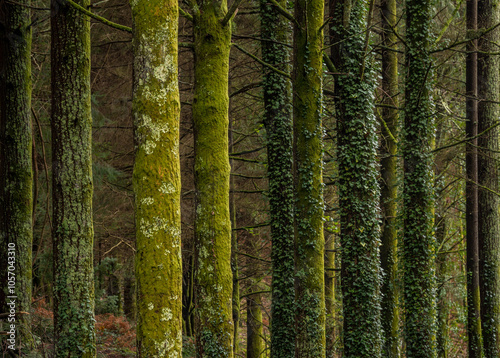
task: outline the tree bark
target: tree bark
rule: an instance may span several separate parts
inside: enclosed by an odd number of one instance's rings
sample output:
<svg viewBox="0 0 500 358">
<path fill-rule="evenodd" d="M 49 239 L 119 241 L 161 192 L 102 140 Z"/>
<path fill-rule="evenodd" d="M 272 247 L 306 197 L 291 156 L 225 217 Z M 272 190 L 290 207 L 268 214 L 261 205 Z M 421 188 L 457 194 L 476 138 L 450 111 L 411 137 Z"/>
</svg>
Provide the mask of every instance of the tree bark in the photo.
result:
<svg viewBox="0 0 500 358">
<path fill-rule="evenodd" d="M 478 166 L 477 149 L 478 119 L 477 82 L 478 76 L 477 69 L 477 48 L 478 42 L 476 38 L 467 42 L 466 72 L 466 115 L 467 119 L 466 126 L 466 136 L 472 138 L 466 144 L 466 173 L 467 177 L 466 186 L 466 231 L 467 253 L 467 317 L 468 353 L 470 358 L 483 358 L 483 350 L 480 314 L 479 258 L 478 233 Z M 477 0 L 468 0 L 466 16 L 468 36 L 473 37 L 478 25 Z"/>
<path fill-rule="evenodd" d="M 382 144 L 380 148 L 381 160 L 381 197 L 380 201 L 383 224 L 381 230 L 381 265 L 384 275 L 381 287 L 382 301 L 382 327 L 384 331 L 384 337 L 383 356 L 389 358 L 399 358 L 399 292 L 398 288 L 397 231 L 397 199 L 398 195 L 397 184 L 397 142 L 399 114 L 398 83 L 398 65 L 397 44 L 398 40 L 395 31 L 397 24 L 397 5 L 396 0 L 381 0 L 380 6 L 382 25 L 383 23 L 382 43 L 385 47 L 382 51 L 382 89 L 383 103 L 390 107 L 383 108 L 381 112 L 381 123 Z"/>
<path fill-rule="evenodd" d="M 196 313 L 195 323 L 197 357 L 210 358 L 233 357 L 233 344 L 234 324 L 232 318 L 232 296 L 233 284 L 231 266 L 231 227 L 229 207 L 229 194 L 230 170 L 228 148 L 228 109 L 229 105 L 228 89 L 229 54 L 231 35 L 231 24 L 223 24 L 222 20 L 227 12 L 227 4 L 225 0 L 218 0 L 210 2 L 200 0 L 193 9 L 194 29 L 195 86 L 192 110 L 193 114 L 195 143 L 195 184 L 197 197 L 195 227 L 195 291 Z"/>
<path fill-rule="evenodd" d="M 52 31 L 51 46 L 52 100 L 52 144 L 53 174 L 52 183 L 53 197 L 54 301 L 54 328 L 55 350 L 57 357 L 96 357 L 96 342 L 94 324 L 93 224 L 92 211 L 93 184 L 92 179 L 92 146 L 91 137 L 92 131 L 90 77 L 90 22 L 88 18 L 64 2 L 51 0 L 51 25 Z M 84 7 L 90 6 L 90 1 L 80 0 L 78 4 Z"/>
<path fill-rule="evenodd" d="M 138 357 L 182 357 L 182 275 L 180 197 L 181 185 L 180 175 L 179 126 L 180 106 L 177 67 L 178 44 L 177 39 L 178 3 L 171 0 L 135 0 L 131 2 L 134 28 L 134 70 L 133 111 L 136 147 L 133 179 L 135 198 L 135 210 L 137 248 L 136 257 L 137 309 L 137 345 Z"/>
<path fill-rule="evenodd" d="M 6 305 L 16 295 L 14 311 L 31 312 L 32 281 L 32 222 L 33 200 L 32 189 L 33 185 L 32 162 L 31 85 L 31 20 L 29 7 L 32 1 L 25 0 L 13 5 L 4 0 L 0 4 L 0 178 L 0 251 L 4 256 L 0 261 L 0 312 L 10 312 L 11 307 Z M 16 348 L 21 344 L 29 350 L 34 345 L 31 333 L 31 319 L 29 314 L 15 316 L 17 333 Z"/>
<path fill-rule="evenodd" d="M 488 132 L 478 138 L 478 217 L 480 289 L 481 305 L 480 310 L 485 357 L 499 357 L 500 351 L 500 255 L 499 198 L 498 152 L 499 148 L 498 141 L 499 132 L 498 127 L 490 129 L 499 119 L 498 103 L 499 97 L 500 67 L 500 60 L 497 55 L 491 53 L 497 51 L 497 45 L 500 41 L 500 31 L 498 28 L 483 35 L 478 41 L 478 100 L 478 133 Z M 478 0 L 478 31 L 485 30 L 497 25 L 500 21 L 500 2 L 496 0 Z"/>
<path fill-rule="evenodd" d="M 295 220 L 295 258 L 296 272 L 295 277 L 296 329 L 295 358 L 325 358 L 325 293 L 324 280 L 323 185 L 322 178 L 323 158 L 322 151 L 323 147 L 322 106 L 323 24 L 324 2 L 319 0 L 297 0 L 295 4 L 295 14 L 293 62 L 293 98 L 294 168 L 296 201 Z"/>
</svg>

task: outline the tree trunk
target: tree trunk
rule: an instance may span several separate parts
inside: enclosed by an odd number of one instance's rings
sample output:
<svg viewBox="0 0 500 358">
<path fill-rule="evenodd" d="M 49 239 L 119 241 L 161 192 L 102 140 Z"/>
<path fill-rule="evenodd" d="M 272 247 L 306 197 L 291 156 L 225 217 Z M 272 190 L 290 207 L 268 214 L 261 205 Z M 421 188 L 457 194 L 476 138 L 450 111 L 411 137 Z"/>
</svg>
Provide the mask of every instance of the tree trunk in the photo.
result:
<svg viewBox="0 0 500 358">
<path fill-rule="evenodd" d="M 88 18 L 67 4 L 56 0 L 51 1 L 51 25 L 52 31 L 51 46 L 52 100 L 52 149 L 53 171 L 52 186 L 53 196 L 54 300 L 54 328 L 55 350 L 57 357 L 95 357 L 96 353 L 94 305 L 93 242 L 92 199 L 93 192 L 92 171 L 92 146 L 91 137 L 92 131 L 90 77 L 90 22 Z M 91 4 L 89 0 L 79 0 L 78 4 L 86 8 Z"/>
<path fill-rule="evenodd" d="M 470 40 L 467 44 L 466 71 L 466 114 L 467 118 L 466 127 L 466 136 L 472 138 L 466 144 L 466 229 L 467 263 L 467 317 L 468 353 L 470 358 L 483 358 L 483 348 L 480 315 L 479 259 L 478 232 L 478 169 L 477 146 L 478 122 L 477 81 L 478 77 L 477 68 L 477 49 L 478 41 L 477 40 Z M 468 0 L 467 5 L 467 28 L 469 37 L 473 37 L 477 27 L 477 0 Z"/>
<path fill-rule="evenodd" d="M 15 311 L 31 312 L 32 262 L 32 217 L 33 205 L 32 188 L 33 184 L 32 163 L 31 87 L 31 21 L 29 7 L 32 1 L 26 0 L 13 4 L 3 0 L 0 4 L 0 175 L 0 251 L 4 257 L 0 260 L 0 312 L 10 312 L 12 307 Z M 31 319 L 29 313 L 15 316 L 15 323 L 17 331 L 16 348 L 21 344 L 29 350 L 34 345 L 31 333 Z M 6 305 L 11 301 L 12 296 L 16 296 L 15 307 Z M 9 328 L 12 321 L 8 320 Z"/>
<path fill-rule="evenodd" d="M 137 0 L 131 2 L 134 26 L 134 85 L 133 110 L 136 148 L 133 179 L 136 211 L 135 215 L 137 247 L 136 260 L 137 304 L 137 349 L 139 357 L 180 357 L 182 353 L 182 276 L 180 198 L 179 122 L 180 110 L 177 69 L 177 29 L 178 7 L 176 0 Z"/>
<path fill-rule="evenodd" d="M 294 314 L 294 302 L 295 298 L 294 283 L 294 219 L 293 176 L 292 172 L 293 160 L 292 144 L 293 140 L 291 83 L 289 79 L 264 67 L 263 71 L 264 93 L 264 123 L 267 135 L 268 170 L 272 249 L 272 269 L 271 334 L 271 358 L 291 358 L 294 354 L 295 333 Z M 266 0 L 260 2 L 261 10 L 261 37 L 265 40 L 261 41 L 263 61 L 285 72 L 290 74 L 290 51 L 286 44 L 290 44 L 291 36 L 289 22 Z M 287 2 L 282 0 L 279 5 L 285 7 Z"/>
<path fill-rule="evenodd" d="M 374 115 L 374 92 L 376 83 L 368 42 L 367 25 L 372 15 L 372 8 L 364 1 L 338 1 L 334 10 L 334 40 L 343 41 L 337 47 L 333 61 L 339 74 L 335 89 L 338 96 L 336 104 L 338 147 L 340 227 L 340 240 L 342 256 L 342 264 L 341 268 L 344 321 L 344 357 L 380 357 L 382 348 L 380 305 L 380 258 L 379 254 L 380 238 L 377 210 L 380 198 L 377 178 L 376 151 L 377 147 L 376 128 L 376 119 Z"/>
<path fill-rule="evenodd" d="M 197 357 L 210 358 L 233 357 L 232 290 L 233 284 L 231 268 L 231 226 L 229 208 L 229 188 L 230 170 L 228 148 L 228 84 L 229 54 L 231 35 L 231 24 L 224 25 L 222 20 L 227 11 L 227 4 L 225 0 L 217 0 L 212 2 L 202 1 L 193 9 L 194 29 L 195 86 L 192 110 L 193 114 L 195 143 L 195 181 L 197 200 L 195 226 L 195 299 L 197 310 L 195 319 L 197 340 Z"/>
<path fill-rule="evenodd" d="M 293 98 L 294 166 L 296 202 L 295 219 L 295 254 L 296 272 L 295 277 L 296 299 L 296 329 L 295 358 L 325 358 L 325 319 L 324 272 L 323 193 L 322 170 L 323 166 L 322 143 L 323 132 L 322 121 L 322 99 L 323 33 L 322 29 L 324 8 L 324 2 L 319 0 L 296 0 L 295 7 L 294 48 L 293 69 Z"/>
<path fill-rule="evenodd" d="M 398 276 L 397 259 L 397 231 L 396 227 L 397 209 L 397 144 L 396 137 L 398 132 L 399 106 L 398 72 L 397 37 L 395 31 L 397 24 L 397 7 L 396 0 L 381 0 L 380 6 L 382 25 L 383 23 L 382 43 L 385 47 L 382 51 L 382 89 L 383 103 L 389 106 L 383 108 L 381 112 L 381 122 L 382 144 L 380 148 L 381 160 L 381 197 L 380 201 L 383 224 L 381 229 L 381 265 L 384 275 L 381 287 L 382 301 L 382 327 L 384 331 L 384 337 L 383 356 L 389 358 L 399 358 L 399 291 L 397 285 Z"/>
<path fill-rule="evenodd" d="M 261 304 L 262 306 L 261 297 L 261 293 L 252 295 L 247 298 L 247 351 L 246 358 L 260 358 L 265 348 L 263 336 L 262 311 Z"/>
<path fill-rule="evenodd" d="M 434 120 L 431 100 L 432 82 L 432 61 L 429 51 L 431 35 L 432 4 L 430 0 L 406 0 L 407 36 L 406 68 L 407 68 L 405 96 L 406 100 L 403 144 L 404 176 L 403 205 L 403 280 L 406 317 L 405 325 L 406 351 L 407 357 L 421 357 L 432 358 L 436 356 L 436 316 L 435 277 L 435 239 L 433 233 L 434 212 L 432 155 L 431 148 L 434 137 Z"/>
<path fill-rule="evenodd" d="M 500 41 L 500 30 L 496 28 L 481 37 L 478 42 L 478 47 L 480 51 L 478 55 L 478 133 L 488 132 L 478 138 L 478 214 L 480 292 L 481 302 L 480 313 L 485 357 L 499 357 L 500 351 L 500 257 L 499 197 L 498 152 L 499 148 L 498 141 L 499 132 L 498 127 L 490 129 L 499 119 L 498 103 L 499 99 L 500 59 L 496 53 L 497 45 Z M 478 30 L 485 30 L 497 25 L 500 21 L 500 0 L 478 0 Z"/>
</svg>

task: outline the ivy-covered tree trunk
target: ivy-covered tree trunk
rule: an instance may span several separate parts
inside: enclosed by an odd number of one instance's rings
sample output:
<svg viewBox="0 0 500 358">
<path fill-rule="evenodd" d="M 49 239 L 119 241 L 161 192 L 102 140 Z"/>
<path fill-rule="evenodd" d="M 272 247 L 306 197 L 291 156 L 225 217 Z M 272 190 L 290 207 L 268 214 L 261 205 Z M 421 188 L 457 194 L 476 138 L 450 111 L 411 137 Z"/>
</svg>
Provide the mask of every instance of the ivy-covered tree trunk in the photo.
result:
<svg viewBox="0 0 500 358">
<path fill-rule="evenodd" d="M 384 273 L 381 289 L 382 299 L 382 327 L 384 331 L 384 337 L 383 356 L 389 358 L 399 358 L 399 293 L 397 285 L 398 276 L 397 265 L 397 231 L 396 227 L 397 209 L 397 143 L 399 102 L 398 71 L 397 37 L 395 31 L 397 24 L 397 5 L 396 0 L 382 0 L 380 4 L 380 13 L 383 27 L 382 38 L 382 43 L 385 47 L 382 51 L 382 88 L 383 104 L 387 106 L 381 109 L 381 127 L 382 139 L 380 149 L 381 181 L 381 196 L 380 200 L 382 220 L 381 235 L 381 266 Z"/>
<path fill-rule="evenodd" d="M 178 46 L 177 42 L 178 12 L 177 0 L 133 0 L 131 4 L 134 28 L 134 76 L 133 109 L 136 148 L 133 180 L 135 196 L 135 209 L 137 249 L 136 258 L 137 308 L 138 323 L 137 330 L 137 348 L 139 357 L 165 357 L 180 358 L 182 354 L 182 275 L 180 197 L 181 188 L 179 146 L 179 126 L 180 106 L 177 68 Z"/>
<path fill-rule="evenodd" d="M 11 307 L 17 312 L 31 312 L 32 264 L 32 212 L 33 208 L 32 187 L 33 178 L 32 171 L 32 138 L 31 111 L 31 38 L 30 0 L 23 0 L 16 4 L 0 0 L 0 176 L 0 251 L 4 257 L 0 260 L 0 312 L 10 312 Z M 29 349 L 34 344 L 31 332 L 31 319 L 29 314 L 17 314 L 15 323 L 17 331 L 16 350 L 20 344 Z M 16 296 L 15 307 L 7 306 L 11 301 L 10 297 Z"/>
<path fill-rule="evenodd" d="M 199 0 L 193 9 L 194 27 L 195 86 L 192 110 L 193 114 L 195 143 L 195 177 L 196 195 L 195 244 L 195 296 L 196 308 L 195 325 L 197 358 L 218 358 L 233 357 L 232 289 L 233 285 L 231 266 L 231 226 L 229 208 L 229 184 L 230 170 L 228 150 L 228 78 L 231 25 L 222 21 L 227 11 L 227 4 L 225 0 L 207 1 Z"/>
<path fill-rule="evenodd" d="M 295 358 L 325 358 L 325 310 L 324 281 L 323 186 L 322 178 L 323 166 L 322 88 L 323 44 L 323 24 L 324 2 L 320 0 L 296 0 L 295 9 L 293 76 L 293 99 L 294 167 L 294 173 L 296 200 L 295 223 L 295 263 L 296 267 L 295 280 L 295 313 L 296 325 Z"/>
<path fill-rule="evenodd" d="M 477 44 L 480 51 L 478 55 L 478 133 L 487 132 L 478 138 L 478 180 L 479 184 L 478 195 L 478 216 L 480 289 L 481 305 L 480 310 L 485 358 L 498 357 L 500 353 L 500 251 L 499 202 L 499 180 L 498 169 L 499 131 L 496 125 L 499 119 L 498 103 L 499 99 L 500 67 L 500 59 L 497 54 L 500 37 L 500 30 L 497 28 L 481 36 Z M 500 23 L 500 0 L 478 0 L 478 30 L 490 29 Z"/>
<path fill-rule="evenodd" d="M 478 81 L 477 64 L 477 39 L 472 39 L 467 43 L 466 72 L 466 115 L 467 119 L 466 126 L 466 135 L 470 138 L 466 145 L 466 173 L 467 177 L 466 186 L 466 235 L 467 257 L 467 317 L 468 353 L 470 358 L 483 358 L 483 351 L 480 312 L 479 256 L 478 217 L 478 178 L 477 145 L 478 111 L 477 90 Z M 477 10 L 478 0 L 467 1 L 466 16 L 468 36 L 474 38 L 477 27 L 478 14 Z"/>
<path fill-rule="evenodd" d="M 378 145 L 376 135 L 376 119 L 374 115 L 374 93 L 376 82 L 371 58 L 367 30 L 367 23 L 372 15 L 371 8 L 365 0 L 336 1 L 333 23 L 334 42 L 341 42 L 335 47 L 336 51 L 333 61 L 340 75 L 338 75 L 335 89 L 338 97 L 336 103 L 338 149 L 340 226 L 340 239 L 342 264 L 341 268 L 344 321 L 344 357 L 380 357 L 382 348 L 380 297 L 380 230 L 378 221 L 379 187 L 377 180 L 376 150 Z"/>
<path fill-rule="evenodd" d="M 404 174 L 403 205 L 403 277 L 405 310 L 406 314 L 405 327 L 406 357 L 421 357 L 432 358 L 436 356 L 436 300 L 435 277 L 435 240 L 433 230 L 434 214 L 432 154 L 431 150 L 434 134 L 433 106 L 431 101 L 432 81 L 432 61 L 429 50 L 432 39 L 431 29 L 432 7 L 432 0 L 406 0 L 407 47 L 406 52 L 406 99 L 403 146 Z"/>
<path fill-rule="evenodd" d="M 293 163 L 292 143 L 293 139 L 291 81 L 285 77 L 264 67 L 263 83 L 264 91 L 264 123 L 266 130 L 268 161 L 269 195 L 272 245 L 272 263 L 271 340 L 271 358 L 291 358 L 294 354 L 295 333 L 294 304 L 295 297 L 294 284 L 294 220 L 293 175 L 292 171 Z M 287 45 L 291 40 L 291 28 L 288 20 L 283 17 L 274 6 L 266 0 L 262 0 L 260 4 L 261 18 L 262 55 L 263 61 L 285 72 L 290 73 L 289 61 L 291 51 Z M 279 2 L 282 7 L 286 7 L 286 1 Z"/>
<path fill-rule="evenodd" d="M 88 18 L 67 4 L 56 0 L 51 0 L 51 36 L 52 114 L 51 118 L 53 174 L 52 182 L 53 198 L 54 312 L 54 327 L 55 349 L 56 357 L 95 357 L 96 351 L 94 308 L 93 239 L 92 198 L 93 193 L 92 170 L 92 146 L 91 137 L 92 131 L 90 77 L 90 22 Z M 86 8 L 90 5 L 90 1 L 80 0 L 78 4 Z"/>
<path fill-rule="evenodd" d="M 247 351 L 246 358 L 260 358 L 264 353 L 265 349 L 262 316 L 262 311 L 261 304 L 262 306 L 261 294 L 257 293 L 248 297 L 247 300 Z"/>
</svg>

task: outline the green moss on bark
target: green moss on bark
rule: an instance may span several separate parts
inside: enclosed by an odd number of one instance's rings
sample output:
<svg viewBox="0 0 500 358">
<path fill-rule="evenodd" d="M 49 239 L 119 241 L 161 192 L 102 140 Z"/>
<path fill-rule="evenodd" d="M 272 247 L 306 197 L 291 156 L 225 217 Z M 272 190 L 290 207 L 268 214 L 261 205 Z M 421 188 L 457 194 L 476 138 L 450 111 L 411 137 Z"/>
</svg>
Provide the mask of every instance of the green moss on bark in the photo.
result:
<svg viewBox="0 0 500 358">
<path fill-rule="evenodd" d="M 136 150 L 133 179 L 134 188 L 137 248 L 136 260 L 137 304 L 138 324 L 137 329 L 138 357 L 161 357 L 182 358 L 182 276 L 180 194 L 181 188 L 179 146 L 179 123 L 180 109 L 177 68 L 178 47 L 177 43 L 178 15 L 178 1 L 166 0 L 135 0 L 131 2 L 134 28 L 134 85 L 133 108 Z"/>
<path fill-rule="evenodd" d="M 0 73 L 0 240 L 0 252 L 5 255 L 0 264 L 0 312 L 9 312 L 7 296 L 16 296 L 16 311 L 31 312 L 32 261 L 32 212 L 33 208 L 32 187 L 32 143 L 31 106 L 31 41 L 30 12 L 27 6 L 32 2 L 25 0 L 15 5 L 3 1 L 0 5 Z M 18 315 L 16 319 L 17 335 L 16 344 L 20 344 L 29 349 L 33 344 L 30 315 Z M 15 261 L 15 287 L 7 285 L 12 277 L 8 272 L 8 263 L 13 257 Z M 15 248 L 13 252 L 9 249 L 13 244 Z"/>
<path fill-rule="evenodd" d="M 229 208 L 229 182 L 230 170 L 228 148 L 228 86 L 229 54 L 231 33 L 230 24 L 223 25 L 221 21 L 227 11 L 227 4 L 225 0 L 211 2 L 199 1 L 194 11 L 194 25 L 195 88 L 192 108 L 195 139 L 195 175 L 196 197 L 195 242 L 195 274 L 196 330 L 197 357 L 216 358 L 233 357 L 232 288 L 233 284 L 231 266 L 231 228 Z"/>
<path fill-rule="evenodd" d="M 93 185 L 92 181 L 91 142 L 92 125 L 90 83 L 90 20 L 76 10 L 57 1 L 53 0 L 51 6 L 52 45 L 51 49 L 52 99 L 53 211 L 54 279 L 54 298 L 55 350 L 57 357 L 96 357 L 94 321 L 93 246 L 92 204 Z M 89 6 L 89 1 L 80 1 L 79 5 Z"/>
<path fill-rule="evenodd" d="M 345 357 L 380 357 L 382 348 L 380 305 L 380 259 L 379 255 L 380 237 L 380 230 L 378 221 L 379 187 L 377 179 L 378 173 L 376 159 L 377 140 L 376 135 L 376 121 L 373 110 L 374 106 L 375 75 L 366 36 L 367 24 L 370 14 L 367 0 L 337 2 L 332 31 L 335 35 L 332 41 L 341 41 L 334 56 L 333 61 L 341 73 L 337 78 L 336 89 L 338 96 L 336 104 L 338 147 L 337 151 L 339 178 L 338 183 L 340 215 L 341 272 L 344 320 L 343 329 L 344 353 Z"/>
<path fill-rule="evenodd" d="M 296 201 L 295 222 L 295 251 L 296 273 L 295 279 L 296 297 L 296 328 L 295 357 L 306 358 L 324 358 L 325 354 L 324 238 L 323 231 L 323 216 L 324 212 L 322 175 L 323 167 L 322 89 L 323 41 L 323 32 L 321 28 L 323 24 L 324 2 L 317 0 L 298 0 L 295 4 L 295 16 L 297 23 L 294 28 L 293 89 L 293 102 L 294 155 L 294 165 Z"/>
</svg>

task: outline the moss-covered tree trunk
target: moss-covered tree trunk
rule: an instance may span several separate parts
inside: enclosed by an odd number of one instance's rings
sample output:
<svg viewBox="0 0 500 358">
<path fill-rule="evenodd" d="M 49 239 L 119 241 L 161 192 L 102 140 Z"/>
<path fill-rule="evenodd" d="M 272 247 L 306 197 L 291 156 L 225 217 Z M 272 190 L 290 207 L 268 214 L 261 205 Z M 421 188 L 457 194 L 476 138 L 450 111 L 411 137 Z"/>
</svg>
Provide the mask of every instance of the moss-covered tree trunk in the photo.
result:
<svg viewBox="0 0 500 358">
<path fill-rule="evenodd" d="M 32 212 L 33 208 L 32 187 L 33 178 L 32 171 L 31 82 L 31 34 L 29 0 L 25 0 L 15 4 L 0 0 L 0 175 L 0 251 L 4 257 L 0 260 L 0 312 L 10 312 L 10 307 L 6 304 L 12 300 L 8 297 L 16 296 L 14 311 L 31 312 L 32 244 Z M 30 324 L 30 314 L 22 314 L 15 317 L 15 323 L 17 331 L 16 348 L 21 344 L 29 349 L 33 342 Z M 7 320 L 9 325 L 14 322 Z"/>
<path fill-rule="evenodd" d="M 264 353 L 265 349 L 262 316 L 262 303 L 261 294 L 259 293 L 247 297 L 247 349 L 246 358 L 260 358 Z"/>
<path fill-rule="evenodd" d="M 131 4 L 134 28 L 134 79 L 133 108 L 136 148 L 133 181 L 135 194 L 137 251 L 136 256 L 137 307 L 138 324 L 137 329 L 138 357 L 165 357 L 180 358 L 182 354 L 182 279 L 180 193 L 179 122 L 180 109 L 177 67 L 178 46 L 177 42 L 178 8 L 177 0 L 133 0 Z"/>
<path fill-rule="evenodd" d="M 53 197 L 54 312 L 54 327 L 55 349 L 56 357 L 95 357 L 96 349 L 94 322 L 93 228 L 92 207 L 93 184 L 92 179 L 92 150 L 91 137 L 92 131 L 90 77 L 90 22 L 88 18 L 67 4 L 56 0 L 51 1 L 51 64 L 52 86 L 52 150 L 53 172 L 52 185 Z M 81 0 L 77 4 L 88 7 L 91 1 Z"/>
<path fill-rule="evenodd" d="M 233 354 L 237 356 L 239 349 L 239 333 L 240 311 L 240 296 L 239 277 L 238 254 L 238 234 L 236 229 L 236 200 L 234 191 L 235 187 L 235 177 L 231 175 L 230 182 L 230 201 L 231 233 L 231 264 L 233 284 L 232 301 L 232 315 L 234 327 L 233 340 Z M 229 153 L 234 153 L 233 121 L 231 119 L 229 125 Z M 231 171 L 234 171 L 233 160 L 230 160 Z"/>
<path fill-rule="evenodd" d="M 448 258 L 445 253 L 436 256 L 437 298 L 437 358 L 448 358 L 448 356 L 450 345 L 448 320 L 449 312 L 449 306 L 445 284 L 446 285 L 448 269 L 447 264 Z M 446 238 L 446 231 L 447 233 L 446 222 L 447 218 L 438 214 L 435 216 L 436 224 L 436 239 L 438 246 L 442 247 Z"/>
<path fill-rule="evenodd" d="M 483 358 L 482 337 L 480 315 L 479 257 L 478 234 L 478 178 L 477 145 L 477 111 L 478 107 L 477 96 L 478 75 L 477 70 L 477 48 L 478 42 L 475 38 L 467 43 L 466 72 L 466 115 L 467 119 L 466 126 L 466 136 L 472 138 L 466 144 L 466 173 L 467 177 L 466 186 L 466 235 L 467 257 L 467 317 L 468 353 L 470 358 Z M 466 14 L 468 37 L 474 37 L 477 26 L 478 15 L 477 10 L 478 0 L 471 0 L 467 2 Z"/>
<path fill-rule="evenodd" d="M 230 170 L 228 150 L 228 84 L 229 54 L 231 33 L 230 24 L 223 24 L 222 20 L 227 12 L 227 4 L 225 0 L 208 1 L 200 0 L 193 9 L 194 26 L 195 88 L 192 108 L 193 112 L 195 143 L 195 177 L 196 195 L 195 244 L 195 295 L 196 309 L 195 324 L 197 357 L 212 358 L 233 357 L 232 289 L 233 285 L 231 267 L 231 228 L 229 208 L 229 184 Z"/>
<path fill-rule="evenodd" d="M 480 274 L 481 320 L 485 358 L 498 357 L 500 353 L 500 249 L 499 202 L 499 182 L 498 168 L 499 132 L 498 127 L 489 129 L 499 121 L 498 103 L 499 99 L 500 67 L 500 59 L 497 54 L 500 37 L 500 29 L 496 28 L 481 37 L 478 42 L 478 47 L 480 51 L 478 55 L 478 133 L 488 132 L 478 138 L 478 180 L 479 184 L 478 195 L 479 270 Z M 500 22 L 500 0 L 478 0 L 478 31 L 491 28 Z"/>
<path fill-rule="evenodd" d="M 293 54 L 293 95 L 294 169 L 294 175 L 296 199 L 295 224 L 295 262 L 296 266 L 295 283 L 295 311 L 296 327 L 295 358 L 325 358 L 325 315 L 324 276 L 323 189 L 322 174 L 323 170 L 322 83 L 322 70 L 323 24 L 324 2 L 320 0 L 296 0 L 295 5 L 294 47 Z"/>
<path fill-rule="evenodd" d="M 398 71 L 397 37 L 395 31 L 397 24 L 397 5 L 396 0 L 382 0 L 380 4 L 380 13 L 384 31 L 382 33 L 382 42 L 385 47 L 382 51 L 382 89 L 383 103 L 388 106 L 381 110 L 381 129 L 382 137 L 380 150 L 381 158 L 380 162 L 381 168 L 381 197 L 380 202 L 382 219 L 381 236 L 382 245 L 380 249 L 381 257 L 381 266 L 384 273 L 381 289 L 382 299 L 382 327 L 384 331 L 384 337 L 383 356 L 389 358 L 399 358 L 399 296 L 397 284 L 397 231 L 396 227 L 397 207 L 397 143 L 396 138 L 398 130 L 398 108 L 399 104 Z"/>
<path fill-rule="evenodd" d="M 380 238 L 378 218 L 379 190 L 377 179 L 376 151 L 378 145 L 376 135 L 376 119 L 374 115 L 374 103 L 375 75 L 368 50 L 367 23 L 372 14 L 366 1 L 337 1 L 333 23 L 335 36 L 333 41 L 340 40 L 333 62 L 340 73 L 337 77 L 336 88 L 337 97 L 336 106 L 338 148 L 340 227 L 340 239 L 342 264 L 341 268 L 344 318 L 344 357 L 380 357 L 382 348 L 380 305 L 380 258 L 379 254 Z"/>
<path fill-rule="evenodd" d="M 335 333 L 336 321 L 337 323 L 336 314 L 335 285 L 335 278 L 336 274 L 335 267 L 335 235 L 328 235 L 325 239 L 325 323 L 326 345 L 326 358 L 333 358 L 335 353 L 335 342 L 336 338 Z"/>
<path fill-rule="evenodd" d="M 432 8 L 432 0 L 406 0 L 407 47 L 406 52 L 406 89 L 405 96 L 406 102 L 403 135 L 404 184 L 403 195 L 403 259 L 402 257 L 404 296 L 406 317 L 405 326 L 406 352 L 407 358 L 420 357 L 432 358 L 436 356 L 435 241 L 433 230 L 434 215 L 432 154 L 431 149 L 434 136 L 434 127 L 433 108 L 431 100 L 432 82 L 432 61 L 429 51 L 429 47 L 432 40 L 431 30 Z"/>
<path fill-rule="evenodd" d="M 295 331 L 294 324 L 294 301 L 295 297 L 294 284 L 294 253 L 293 176 L 292 172 L 293 160 L 292 141 L 293 139 L 291 81 L 285 77 L 264 67 L 263 83 L 264 81 L 264 123 L 267 135 L 268 170 L 272 249 L 272 261 L 273 269 L 272 273 L 271 330 L 271 358 L 291 358 L 294 354 Z M 262 57 L 264 61 L 289 74 L 290 49 L 287 45 L 291 40 L 291 27 L 288 20 L 279 14 L 277 9 L 266 0 L 260 2 L 261 17 Z M 281 7 L 286 7 L 286 1 L 280 1 Z"/>
</svg>

